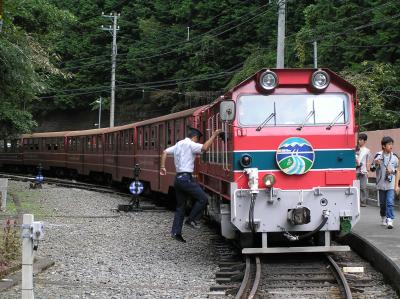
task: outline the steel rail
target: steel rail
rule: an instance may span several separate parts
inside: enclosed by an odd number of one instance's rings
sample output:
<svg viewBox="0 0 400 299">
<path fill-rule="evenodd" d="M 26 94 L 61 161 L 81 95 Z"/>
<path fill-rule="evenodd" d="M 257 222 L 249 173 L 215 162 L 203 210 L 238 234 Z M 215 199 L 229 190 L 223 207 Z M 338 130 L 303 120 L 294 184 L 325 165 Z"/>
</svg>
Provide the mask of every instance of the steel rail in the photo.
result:
<svg viewBox="0 0 400 299">
<path fill-rule="evenodd" d="M 242 299 L 244 294 L 245 294 L 250 277 L 251 265 L 250 257 L 248 256 L 246 256 L 246 263 L 245 274 L 238 292 L 235 297 L 235 299 Z"/>
<path fill-rule="evenodd" d="M 82 189 L 92 191 L 114 194 L 124 197 L 130 197 L 130 194 L 117 191 L 111 187 L 106 187 L 106 186 L 87 183 L 70 181 L 69 180 L 61 179 L 50 177 L 46 177 L 42 184 L 56 185 L 62 187 Z M 0 178 L 7 178 L 18 181 L 29 182 L 35 182 L 35 176 L 27 175 L 16 175 L 0 172 Z"/>
<path fill-rule="evenodd" d="M 344 274 L 340 268 L 337 264 L 333 259 L 332 257 L 327 254 L 325 255 L 329 262 L 333 267 L 337 275 L 335 275 L 338 282 L 340 284 L 343 286 L 345 298 L 348 299 L 353 299 L 350 287 Z"/>
<path fill-rule="evenodd" d="M 259 285 L 261 274 L 261 264 L 260 259 L 257 255 L 256 260 L 256 273 L 255 278 L 253 284 L 253 286 L 250 292 L 248 299 L 253 299 L 257 291 Z"/>
</svg>

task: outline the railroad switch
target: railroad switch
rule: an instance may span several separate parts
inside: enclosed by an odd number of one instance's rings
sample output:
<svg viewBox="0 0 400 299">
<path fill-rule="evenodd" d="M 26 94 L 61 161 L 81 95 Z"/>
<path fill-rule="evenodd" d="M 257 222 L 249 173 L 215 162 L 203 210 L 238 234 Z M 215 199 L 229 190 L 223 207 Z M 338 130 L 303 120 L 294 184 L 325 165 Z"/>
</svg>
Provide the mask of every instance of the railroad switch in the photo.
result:
<svg viewBox="0 0 400 299">
<path fill-rule="evenodd" d="M 136 164 L 133 171 L 134 177 L 134 181 L 130 184 L 129 188 L 131 195 L 132 193 L 132 198 L 129 204 L 126 205 L 122 204 L 118 205 L 118 211 L 130 212 L 134 212 L 143 211 L 140 207 L 139 195 L 143 192 L 144 188 L 143 182 L 139 181 L 139 177 L 141 169 L 140 170 L 139 164 Z"/>
<path fill-rule="evenodd" d="M 39 163 L 39 164 L 36 169 L 37 169 L 37 174 L 35 178 L 31 183 L 30 181 L 30 189 L 42 189 L 42 185 L 44 180 L 44 177 L 42 173 L 43 172 L 43 168 L 41 163 Z"/>
</svg>

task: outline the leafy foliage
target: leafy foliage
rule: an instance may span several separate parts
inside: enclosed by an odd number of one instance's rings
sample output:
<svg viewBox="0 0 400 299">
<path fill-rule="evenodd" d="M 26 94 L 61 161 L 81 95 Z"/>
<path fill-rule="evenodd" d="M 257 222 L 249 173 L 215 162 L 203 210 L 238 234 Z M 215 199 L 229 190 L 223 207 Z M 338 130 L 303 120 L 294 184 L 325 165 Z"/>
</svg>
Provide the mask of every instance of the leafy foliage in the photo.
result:
<svg viewBox="0 0 400 299">
<path fill-rule="evenodd" d="M 97 97 L 110 98 L 111 34 L 101 29 L 101 25 L 111 26 L 111 19 L 101 17 L 101 13 L 120 12 L 118 35 L 116 110 L 122 112 L 117 122 L 137 120 L 186 108 L 195 103 L 203 103 L 214 99 L 214 94 L 230 88 L 263 67 L 276 67 L 277 1 L 253 0 L 222 0 L 176 1 L 154 0 L 133 1 L 121 0 L 27 0 L 8 1 L 6 8 L 6 33 L 0 37 L 0 99 L 8 99 L 15 109 L 44 113 L 57 109 L 90 109 Z M 400 2 L 396 0 L 368 0 L 346 1 L 314 0 L 295 1 L 287 0 L 287 9 L 285 67 L 313 67 L 313 41 L 318 43 L 318 66 L 329 68 L 344 75 L 359 88 L 361 122 L 367 129 L 398 126 L 398 111 L 399 85 L 394 78 L 400 76 L 400 40 L 399 19 Z M 13 124 L 14 131 L 28 129 Z M 34 124 L 28 121 L 28 128 Z"/>
<path fill-rule="evenodd" d="M 398 110 L 399 90 L 395 88 L 399 81 L 392 65 L 380 63 L 370 63 L 366 62 L 361 64 L 362 69 L 356 72 L 350 70 L 344 71 L 340 74 L 356 87 L 357 86 L 359 103 L 358 108 L 359 116 L 360 130 L 387 128 L 400 126 L 400 111 Z"/>
<path fill-rule="evenodd" d="M 59 76 L 67 77 L 65 73 L 56 67 L 51 61 L 52 57 L 50 53 L 54 50 L 53 41 L 58 38 L 58 33 L 62 28 L 63 23 L 72 20 L 72 15 L 55 7 L 45 0 L 26 1 L 17 0 L 5 2 L 4 21 L 3 31 L 0 38 L 0 136 L 8 136 L 29 131 L 36 125 L 31 116 L 30 109 L 37 99 L 37 95 L 46 91 L 52 82 L 52 78 Z"/>
</svg>

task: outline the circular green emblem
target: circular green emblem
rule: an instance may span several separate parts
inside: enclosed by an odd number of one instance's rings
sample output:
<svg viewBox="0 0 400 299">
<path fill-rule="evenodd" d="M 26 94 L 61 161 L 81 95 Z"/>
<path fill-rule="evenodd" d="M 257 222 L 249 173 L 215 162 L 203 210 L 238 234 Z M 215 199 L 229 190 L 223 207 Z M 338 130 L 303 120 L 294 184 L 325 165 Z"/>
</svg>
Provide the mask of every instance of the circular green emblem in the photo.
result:
<svg viewBox="0 0 400 299">
<path fill-rule="evenodd" d="M 279 146 L 276 153 L 276 160 L 279 168 L 285 173 L 289 175 L 300 175 L 305 173 L 309 171 L 312 167 L 315 158 L 315 154 L 313 149 L 310 143 L 306 140 L 302 138 L 296 137 L 291 137 L 282 142 Z"/>
</svg>

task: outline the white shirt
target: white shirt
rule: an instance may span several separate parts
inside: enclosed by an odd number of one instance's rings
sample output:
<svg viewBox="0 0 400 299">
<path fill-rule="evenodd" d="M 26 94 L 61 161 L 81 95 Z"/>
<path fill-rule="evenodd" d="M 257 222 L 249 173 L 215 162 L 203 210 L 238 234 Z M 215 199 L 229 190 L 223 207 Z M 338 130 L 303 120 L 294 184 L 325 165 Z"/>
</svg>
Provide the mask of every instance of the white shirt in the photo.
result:
<svg viewBox="0 0 400 299">
<path fill-rule="evenodd" d="M 192 140 L 188 137 L 178 142 L 173 146 L 170 147 L 165 150 L 168 154 L 174 154 L 174 161 L 177 173 L 182 172 L 188 172 L 192 173 L 194 169 L 194 163 L 196 155 L 200 153 L 203 145 L 192 141 Z"/>
<path fill-rule="evenodd" d="M 366 147 L 364 146 L 360 148 L 357 160 L 361 163 L 361 167 L 360 168 L 357 172 L 364 173 L 362 174 L 367 174 L 368 172 L 367 168 L 367 164 L 371 159 L 371 155 L 370 150 Z"/>
</svg>

